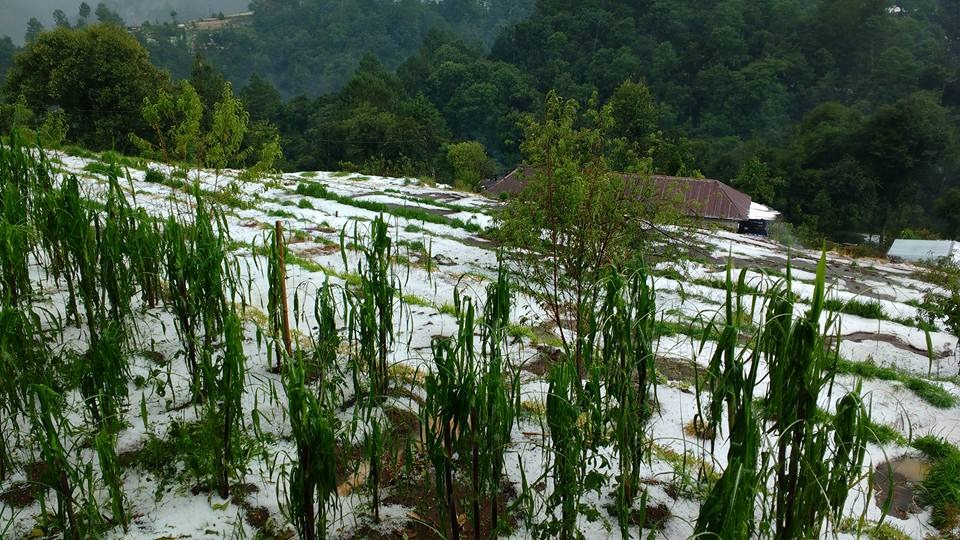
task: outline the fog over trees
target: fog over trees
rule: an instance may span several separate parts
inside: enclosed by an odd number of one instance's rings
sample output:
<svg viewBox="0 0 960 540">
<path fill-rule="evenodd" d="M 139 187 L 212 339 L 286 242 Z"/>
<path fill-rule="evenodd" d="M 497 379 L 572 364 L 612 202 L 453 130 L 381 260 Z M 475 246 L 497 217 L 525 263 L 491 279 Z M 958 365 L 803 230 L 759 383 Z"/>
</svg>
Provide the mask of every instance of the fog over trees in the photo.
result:
<svg viewBox="0 0 960 540">
<path fill-rule="evenodd" d="M 172 11 L 176 11 L 178 19 L 185 20 L 202 17 L 222 11 L 226 13 L 246 10 L 249 2 L 245 0 L 108 0 L 104 2 L 111 10 L 118 12 L 128 24 L 135 24 L 144 21 L 169 20 Z M 52 14 L 55 10 L 62 10 L 71 21 L 77 19 L 80 0 L 0 0 L 3 15 L 0 19 L 0 37 L 9 35 L 16 44 L 22 44 L 28 20 L 36 18 L 47 27 L 54 26 Z M 91 8 L 95 8 L 98 2 L 94 0 L 86 0 Z"/>
</svg>

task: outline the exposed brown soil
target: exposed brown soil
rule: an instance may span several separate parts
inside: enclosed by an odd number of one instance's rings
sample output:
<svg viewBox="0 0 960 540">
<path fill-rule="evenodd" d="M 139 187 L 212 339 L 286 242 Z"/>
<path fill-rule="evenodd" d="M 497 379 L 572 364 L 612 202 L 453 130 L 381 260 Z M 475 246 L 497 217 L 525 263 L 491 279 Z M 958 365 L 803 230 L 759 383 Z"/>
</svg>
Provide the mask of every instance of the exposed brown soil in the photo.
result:
<svg viewBox="0 0 960 540">
<path fill-rule="evenodd" d="M 336 253 L 340 251 L 340 246 L 331 244 L 329 245 L 319 245 L 305 249 L 301 249 L 296 251 L 297 256 L 306 259 L 310 259 L 314 257 L 328 255 L 332 253 Z"/>
<path fill-rule="evenodd" d="M 262 506 L 260 507 L 251 507 L 245 511 L 245 518 L 247 523 L 252 527 L 259 530 L 263 529 L 266 525 L 270 517 L 270 513 L 269 510 Z"/>
<path fill-rule="evenodd" d="M 483 249 L 492 250 L 496 249 L 497 246 L 495 242 L 488 240 L 475 236 L 470 236 L 460 240 L 463 244 L 471 247 L 475 247 Z"/>
<path fill-rule="evenodd" d="M 887 514 L 902 520 L 908 519 L 909 515 L 920 511 L 915 499 L 916 490 L 925 477 L 930 467 L 929 463 L 920 458 L 908 457 L 903 457 L 896 460 L 883 463 L 877 466 L 873 478 L 873 485 L 875 492 L 875 501 L 878 507 L 883 509 L 889 500 L 890 507 Z"/>
<path fill-rule="evenodd" d="M 25 466 L 25 473 L 28 481 L 35 482 L 41 482 L 49 469 L 47 462 L 43 461 L 35 461 Z"/>
<path fill-rule="evenodd" d="M 20 508 L 28 506 L 32 504 L 50 488 L 42 482 L 48 470 L 48 466 L 46 462 L 42 461 L 36 461 L 25 466 L 24 470 L 27 480 L 13 483 L 8 489 L 0 493 L 0 500 L 6 504 L 15 508 Z"/>
<path fill-rule="evenodd" d="M 522 369 L 540 377 L 545 376 L 548 371 L 550 366 L 559 359 L 559 351 L 547 346 L 537 346 L 538 353 L 528 360 L 522 367 Z"/>
<path fill-rule="evenodd" d="M 0 502 L 17 509 L 29 506 L 39 499 L 49 488 L 45 485 L 35 482 L 20 481 L 14 483 L 6 490 L 0 493 Z"/>
<path fill-rule="evenodd" d="M 655 364 L 657 368 L 668 380 L 677 381 L 693 384 L 696 380 L 697 372 L 697 367 L 692 361 L 680 358 L 661 356 L 655 358 Z"/>
<path fill-rule="evenodd" d="M 349 538 L 358 540 L 367 538 L 399 540 L 412 538 L 421 539 L 431 539 L 449 536 L 450 522 L 445 518 L 441 519 L 446 506 L 443 498 L 437 496 L 431 472 L 426 471 L 416 479 L 411 478 L 394 487 L 392 494 L 384 499 L 384 504 L 394 504 L 413 509 L 406 514 L 409 520 L 401 529 L 388 533 L 381 533 L 367 526 L 357 529 Z M 481 516 L 480 535 L 475 534 L 472 517 L 468 515 L 472 507 L 467 497 L 471 491 L 465 486 L 459 483 L 454 487 L 457 500 L 458 523 L 461 529 L 461 539 L 489 538 L 491 530 L 491 505 L 488 500 L 482 502 L 480 512 Z M 511 527 L 516 523 L 506 515 L 505 508 L 516 495 L 513 486 L 505 484 L 498 498 L 499 519 L 508 519 Z M 443 536 L 439 536 L 436 531 L 446 532 Z"/>
<path fill-rule="evenodd" d="M 866 341 L 876 341 L 888 343 L 899 349 L 928 357 L 929 352 L 925 349 L 917 348 L 898 337 L 890 334 L 865 332 L 858 332 L 846 335 L 840 339 L 860 343 Z M 952 354 L 950 351 L 942 351 L 938 352 L 934 351 L 933 357 L 937 359 L 951 358 Z"/>
<path fill-rule="evenodd" d="M 384 207 L 388 210 L 394 209 L 415 208 L 419 211 L 421 211 L 438 216 L 445 216 L 451 214 L 457 213 L 457 211 L 438 208 L 433 208 L 421 207 L 414 203 L 408 204 L 386 203 L 382 203 Z"/>
<path fill-rule="evenodd" d="M 157 365 L 166 365 L 167 361 L 165 357 L 162 353 L 155 351 L 148 350 L 144 350 L 137 353 L 141 356 Z"/>
<path fill-rule="evenodd" d="M 639 525 L 642 529 L 653 530 L 661 530 L 666 522 L 672 515 L 668 507 L 663 502 L 655 505 L 649 504 L 644 508 L 641 525 L 641 511 L 637 509 L 631 509 L 629 519 L 629 523 L 633 525 Z M 615 505 L 609 505 L 605 507 L 610 516 L 617 517 L 617 510 Z"/>
</svg>

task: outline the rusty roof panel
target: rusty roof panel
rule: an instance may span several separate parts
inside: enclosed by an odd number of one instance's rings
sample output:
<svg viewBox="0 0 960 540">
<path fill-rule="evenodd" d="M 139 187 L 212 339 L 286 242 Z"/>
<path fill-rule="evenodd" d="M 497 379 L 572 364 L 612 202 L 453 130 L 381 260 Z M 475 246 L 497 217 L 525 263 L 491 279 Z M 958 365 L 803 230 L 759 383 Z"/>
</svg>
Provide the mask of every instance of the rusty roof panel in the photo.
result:
<svg viewBox="0 0 960 540">
<path fill-rule="evenodd" d="M 745 220 L 749 218 L 751 202 L 751 197 L 717 180 L 679 177 L 660 175 L 653 175 L 652 179 L 660 195 L 671 197 L 682 197 L 684 210 L 687 215 L 710 219 L 735 220 Z M 487 191 L 495 196 L 505 192 L 511 195 L 519 193 L 527 183 L 525 177 L 532 175 L 532 169 L 528 166 L 522 166 L 487 187 Z M 623 175 L 628 179 L 641 180 L 639 175 Z"/>
</svg>

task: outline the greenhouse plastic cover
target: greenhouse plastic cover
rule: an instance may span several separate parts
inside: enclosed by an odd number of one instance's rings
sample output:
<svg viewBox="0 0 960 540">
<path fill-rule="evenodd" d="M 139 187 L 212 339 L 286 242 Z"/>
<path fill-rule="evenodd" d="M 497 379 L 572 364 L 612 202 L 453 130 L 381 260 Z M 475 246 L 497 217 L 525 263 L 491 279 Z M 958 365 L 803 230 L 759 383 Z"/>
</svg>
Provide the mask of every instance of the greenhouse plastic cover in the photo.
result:
<svg viewBox="0 0 960 540">
<path fill-rule="evenodd" d="M 960 262 L 960 244 L 950 240 L 918 240 L 896 239 L 887 254 L 888 258 L 897 258 L 906 261 L 935 261 L 944 258 L 951 258 Z"/>
</svg>

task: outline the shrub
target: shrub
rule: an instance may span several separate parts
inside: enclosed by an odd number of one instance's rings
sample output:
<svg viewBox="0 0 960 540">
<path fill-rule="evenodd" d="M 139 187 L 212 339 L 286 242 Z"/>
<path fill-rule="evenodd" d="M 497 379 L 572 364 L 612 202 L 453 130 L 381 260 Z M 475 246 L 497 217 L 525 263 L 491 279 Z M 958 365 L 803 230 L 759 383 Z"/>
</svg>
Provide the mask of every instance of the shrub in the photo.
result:
<svg viewBox="0 0 960 540">
<path fill-rule="evenodd" d="M 849 314 L 871 319 L 886 319 L 888 318 L 881 304 L 875 301 L 864 301 L 852 299 L 845 302 L 839 299 L 833 298 L 825 300 L 824 305 L 825 309 L 836 312 Z"/>
<path fill-rule="evenodd" d="M 160 171 L 150 168 L 148 168 L 145 174 L 145 181 L 150 183 L 161 184 L 166 184 L 166 178 Z"/>
</svg>

